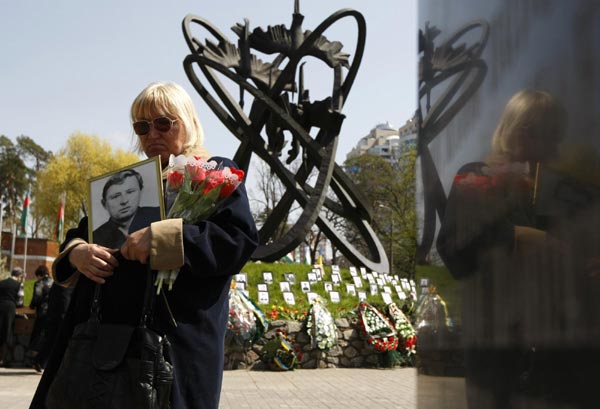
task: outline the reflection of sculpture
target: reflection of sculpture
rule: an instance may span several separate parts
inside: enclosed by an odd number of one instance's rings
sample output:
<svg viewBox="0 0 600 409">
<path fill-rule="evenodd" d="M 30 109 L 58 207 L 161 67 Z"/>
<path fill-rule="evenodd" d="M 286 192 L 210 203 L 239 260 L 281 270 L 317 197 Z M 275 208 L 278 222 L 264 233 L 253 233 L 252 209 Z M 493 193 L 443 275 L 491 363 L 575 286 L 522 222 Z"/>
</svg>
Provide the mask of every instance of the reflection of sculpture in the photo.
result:
<svg viewBox="0 0 600 409">
<path fill-rule="evenodd" d="M 481 84 L 487 72 L 487 65 L 480 57 L 487 42 L 490 27 L 486 21 L 478 20 L 463 26 L 439 46 L 435 47 L 434 40 L 441 32 L 435 27 L 426 24 L 425 31 L 419 31 L 419 50 L 422 54 L 419 69 L 419 97 L 420 105 L 418 110 L 420 121 L 418 144 L 418 150 L 421 163 L 425 204 L 423 232 L 422 239 L 417 251 L 417 260 L 423 260 L 431 248 L 435 234 L 436 216 L 443 217 L 445 209 L 446 197 L 430 152 L 428 146 L 464 106 Z M 481 35 L 478 41 L 467 47 L 464 43 L 455 45 L 463 36 L 475 29 L 481 29 Z M 432 105 L 431 96 L 437 86 L 449 80 L 447 87 L 442 91 L 435 90 L 438 97 Z"/>
<path fill-rule="evenodd" d="M 252 258 L 275 262 L 298 246 L 315 223 L 350 262 L 381 272 L 388 271 L 387 258 L 369 223 L 371 216 L 367 202 L 345 174 L 335 163 L 335 152 L 339 133 L 344 117 L 341 111 L 356 76 L 364 50 L 366 28 L 363 16 L 354 10 L 345 9 L 332 14 L 313 31 L 303 31 L 301 25 L 304 17 L 299 13 L 299 5 L 297 0 L 291 26 L 280 25 L 250 30 L 248 20 L 231 28 L 238 36 L 237 45 L 232 43 L 217 29 L 204 19 L 188 15 L 183 22 L 184 35 L 192 53 L 184 59 L 185 71 L 196 90 L 221 121 L 242 142 L 233 160 L 247 171 L 253 152 L 266 162 L 288 190 L 260 229 L 261 244 Z M 333 89 L 330 96 L 322 100 L 310 101 L 308 89 L 304 88 L 303 59 L 316 58 L 333 70 Z M 350 63 L 348 54 L 342 53 L 342 43 L 328 40 L 323 34 L 333 24 L 347 16 L 356 20 L 358 36 L 354 59 Z M 321 214 L 323 207 L 353 223 L 364 240 L 369 252 L 366 256 L 345 240 Z M 303 210 L 288 233 L 274 241 L 270 239 L 277 228 L 285 219 L 295 201 Z M 217 41 L 203 44 L 192 35 L 192 23 L 196 23 L 208 31 Z M 299 158 L 301 165 L 294 174 L 281 160 L 286 135 L 291 135 L 290 148 L 287 152 L 286 165 Z M 239 87 L 239 101 L 234 100 L 221 82 L 224 77 Z M 217 97 L 213 96 L 199 79 L 193 68 L 196 64 Z M 253 51 L 275 56 L 272 62 L 263 62 Z M 249 113 L 244 112 L 246 92 L 253 98 Z M 309 185 L 308 179 L 316 169 L 316 181 Z M 326 197 L 329 189 L 337 196 L 337 201 Z M 319 128 L 316 137 L 310 135 L 311 128 Z M 297 92 L 297 103 L 292 102 L 292 96 Z"/>
</svg>

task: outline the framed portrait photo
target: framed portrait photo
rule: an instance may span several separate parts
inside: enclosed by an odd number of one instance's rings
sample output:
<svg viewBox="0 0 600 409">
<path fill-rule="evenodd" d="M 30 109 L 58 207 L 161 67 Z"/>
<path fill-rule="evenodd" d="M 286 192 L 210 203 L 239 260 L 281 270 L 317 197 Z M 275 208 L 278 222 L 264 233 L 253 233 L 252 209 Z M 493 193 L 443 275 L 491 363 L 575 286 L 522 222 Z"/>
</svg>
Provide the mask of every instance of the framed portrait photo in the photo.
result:
<svg viewBox="0 0 600 409">
<path fill-rule="evenodd" d="M 384 292 L 380 294 L 382 295 L 381 296 L 383 301 L 387 306 L 387 304 L 391 304 L 393 302 L 391 294 Z"/>
<path fill-rule="evenodd" d="M 326 292 L 330 292 L 333 291 L 333 283 L 331 282 L 323 282 L 324 289 Z"/>
<path fill-rule="evenodd" d="M 314 273 L 316 277 L 319 281 L 323 279 L 323 271 L 320 265 L 315 265 L 312 269 L 312 273 Z"/>
<path fill-rule="evenodd" d="M 294 293 L 289 291 L 285 292 L 283 292 L 283 298 L 286 304 L 291 305 L 295 305 L 295 300 Z"/>
<path fill-rule="evenodd" d="M 404 289 L 403 291 L 399 285 L 398 288 L 396 288 L 398 297 L 401 300 L 406 300 L 407 298 L 406 292 L 405 294 Z M 398 289 L 399 287 L 400 289 L 399 291 Z"/>
<path fill-rule="evenodd" d="M 283 293 L 291 291 L 290 290 L 290 283 L 286 281 L 283 281 L 279 282 L 281 292 Z"/>
<path fill-rule="evenodd" d="M 261 304 L 269 304 L 269 295 L 268 291 L 259 291 L 258 294 L 258 303 Z"/>
<path fill-rule="evenodd" d="M 237 274 L 233 277 L 235 277 L 235 281 L 239 283 L 244 282 L 242 283 L 247 283 L 247 273 L 242 272 Z"/>
<path fill-rule="evenodd" d="M 340 301 L 340 296 L 339 292 L 335 291 L 330 291 L 332 292 L 329 292 L 331 302 L 334 303 L 339 303 Z"/>
<path fill-rule="evenodd" d="M 118 249 L 124 242 L 127 235 L 148 226 L 153 222 L 165 219 L 160 161 L 158 157 L 154 157 L 91 179 L 89 183 L 89 192 L 88 199 L 89 207 L 88 242 L 98 244 L 109 248 Z"/>
<path fill-rule="evenodd" d="M 332 281 L 335 286 L 339 286 L 341 283 L 341 275 L 338 273 L 333 273 L 331 276 Z"/>
<path fill-rule="evenodd" d="M 346 292 L 351 295 L 356 296 L 356 288 L 354 284 L 346 284 Z"/>
<path fill-rule="evenodd" d="M 268 287 L 266 283 L 258 283 L 257 286 L 257 290 L 260 292 L 264 292 L 268 291 Z"/>
<path fill-rule="evenodd" d="M 265 271 L 262 273 L 263 279 L 263 281 L 268 284 L 272 284 L 273 282 L 273 275 L 271 271 Z"/>
<path fill-rule="evenodd" d="M 317 280 L 317 274 L 315 272 L 311 272 L 307 274 L 308 281 L 311 283 L 315 283 L 319 280 Z"/>
<path fill-rule="evenodd" d="M 409 279 L 410 286 L 413 291 L 416 291 L 416 284 L 414 280 L 412 278 L 410 281 Z"/>
<path fill-rule="evenodd" d="M 308 292 L 307 295 L 308 301 L 309 303 L 313 303 L 319 297 L 318 293 L 312 292 Z"/>
<path fill-rule="evenodd" d="M 307 293 L 311 291 L 311 283 L 308 281 L 302 281 L 300 282 L 301 290 L 303 293 Z"/>
<path fill-rule="evenodd" d="M 366 301 L 367 299 L 367 293 L 364 291 L 358 291 L 357 293 L 359 301 Z"/>
<path fill-rule="evenodd" d="M 349 269 L 349 271 L 352 277 L 356 277 L 358 274 L 357 270 L 355 266 L 350 266 Z"/>
<path fill-rule="evenodd" d="M 292 272 L 286 272 L 288 273 L 284 273 L 284 276 L 285 280 L 291 284 L 295 284 L 296 282 L 296 274 Z"/>
</svg>

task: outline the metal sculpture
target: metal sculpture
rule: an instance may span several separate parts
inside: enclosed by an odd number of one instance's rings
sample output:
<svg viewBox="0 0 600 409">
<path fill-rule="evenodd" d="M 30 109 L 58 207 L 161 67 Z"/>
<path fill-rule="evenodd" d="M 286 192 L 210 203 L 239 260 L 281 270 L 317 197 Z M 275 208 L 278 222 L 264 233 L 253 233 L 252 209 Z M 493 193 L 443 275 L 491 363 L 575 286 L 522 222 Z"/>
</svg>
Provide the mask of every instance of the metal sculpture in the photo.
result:
<svg viewBox="0 0 600 409">
<path fill-rule="evenodd" d="M 489 24 L 482 20 L 477 20 L 462 27 L 440 45 L 436 47 L 433 40 L 441 33 L 437 28 L 426 23 L 424 31 L 419 30 L 419 52 L 422 53 L 419 64 L 418 153 L 421 162 L 422 178 L 424 194 L 424 211 L 423 234 L 417 250 L 417 262 L 424 261 L 432 246 L 436 230 L 436 214 L 441 220 L 444 216 L 447 199 L 428 146 L 465 105 L 481 84 L 487 72 L 487 64 L 480 57 L 485 47 L 489 34 Z M 464 43 L 457 44 L 468 32 L 481 30 L 479 40 L 468 46 Z M 442 90 L 436 90 L 437 98 L 432 105 L 431 98 L 434 89 L 448 80 L 448 85 Z"/>
<path fill-rule="evenodd" d="M 388 261 L 382 246 L 370 225 L 371 211 L 367 201 L 335 161 L 335 156 L 339 133 L 344 117 L 342 110 L 356 76 L 364 50 L 366 26 L 363 16 L 355 10 L 343 9 L 331 15 L 312 31 L 303 31 L 302 24 L 304 17 L 299 11 L 299 1 L 295 0 L 291 26 L 280 25 L 251 29 L 247 19 L 231 28 L 238 37 L 236 45 L 206 20 L 189 14 L 183 21 L 184 36 L 191 52 L 184 60 L 184 69 L 193 86 L 218 118 L 241 143 L 234 158 L 238 165 L 247 171 L 253 154 L 261 158 L 285 186 L 286 191 L 260 229 L 261 244 L 252 256 L 254 260 L 275 261 L 286 255 L 301 243 L 315 223 L 351 263 L 382 272 L 388 272 Z M 333 72 L 333 85 L 331 95 L 325 99 L 312 101 L 304 84 L 303 59 L 314 58 L 326 64 Z M 343 46 L 340 42 L 328 40 L 322 33 L 343 18 L 353 18 L 357 25 L 357 43 L 353 59 L 342 51 Z M 343 237 L 322 214 L 326 208 L 355 226 L 366 245 L 368 254 L 363 254 Z M 298 203 L 302 209 L 301 214 L 284 236 L 272 241 L 273 233 L 287 216 L 294 202 Z M 197 25 L 207 30 L 216 41 L 207 40 L 204 44 L 192 35 L 192 28 Z M 220 79 L 226 79 L 239 88 L 239 98 L 236 102 Z M 282 159 L 286 132 L 293 135 L 284 165 Z M 216 95 L 216 99 L 198 77 L 195 67 L 199 70 Z M 302 162 L 295 173 L 285 166 L 297 159 Z M 256 52 L 275 57 L 269 63 L 259 59 Z M 253 99 L 247 114 L 244 110 L 246 94 Z M 314 169 L 318 170 L 316 180 L 312 186 L 307 182 Z M 337 201 L 327 197 L 328 189 L 334 193 Z M 310 134 L 311 128 L 319 128 L 314 139 Z M 297 101 L 293 102 L 293 95 L 297 93 Z"/>
</svg>

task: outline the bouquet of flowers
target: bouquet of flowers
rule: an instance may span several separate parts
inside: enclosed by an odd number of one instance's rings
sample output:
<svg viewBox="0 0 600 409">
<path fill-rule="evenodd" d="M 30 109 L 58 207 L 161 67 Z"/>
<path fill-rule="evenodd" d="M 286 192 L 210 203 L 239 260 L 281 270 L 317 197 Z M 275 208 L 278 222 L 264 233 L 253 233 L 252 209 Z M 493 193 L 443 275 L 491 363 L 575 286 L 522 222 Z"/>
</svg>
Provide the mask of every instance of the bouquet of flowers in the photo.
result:
<svg viewBox="0 0 600 409">
<path fill-rule="evenodd" d="M 308 334 L 311 340 L 311 347 L 326 351 L 337 344 L 338 337 L 337 332 L 337 327 L 330 312 L 326 308 L 319 297 L 311 305 L 307 318 L 306 324 Z"/>
<path fill-rule="evenodd" d="M 387 306 L 389 316 L 394 325 L 394 327 L 397 332 L 399 338 L 399 345 L 398 349 L 405 359 L 409 359 L 411 356 L 416 354 L 416 339 L 417 341 L 416 333 L 409 320 L 399 307 L 394 303 Z"/>
<path fill-rule="evenodd" d="M 396 331 L 386 317 L 374 307 L 364 301 L 359 304 L 359 323 L 363 337 L 365 337 L 368 343 L 373 345 L 376 350 L 382 352 L 396 350 L 398 343 L 398 339 Z"/>
<path fill-rule="evenodd" d="M 285 371 L 292 370 L 298 365 L 297 354 L 292 344 L 293 342 L 283 330 L 277 329 L 275 337 L 266 342 L 261 351 L 261 360 L 266 363 L 271 370 L 278 371 Z"/>
<path fill-rule="evenodd" d="M 229 317 L 226 328 L 225 345 L 226 349 L 237 351 L 245 351 L 255 342 L 262 337 L 268 324 L 265 316 L 261 309 L 254 304 L 244 293 L 234 287 L 229 290 Z"/>
<path fill-rule="evenodd" d="M 223 166 L 215 161 L 207 161 L 200 157 L 180 155 L 176 156 L 170 155 L 165 193 L 167 205 L 170 209 L 167 215 L 168 218 L 182 218 L 185 224 L 194 224 L 209 217 L 227 197 L 231 195 L 244 179 L 244 171 L 231 167 Z M 156 283 L 158 294 L 164 284 L 168 285 L 170 291 L 178 273 L 178 269 L 158 272 Z"/>
</svg>

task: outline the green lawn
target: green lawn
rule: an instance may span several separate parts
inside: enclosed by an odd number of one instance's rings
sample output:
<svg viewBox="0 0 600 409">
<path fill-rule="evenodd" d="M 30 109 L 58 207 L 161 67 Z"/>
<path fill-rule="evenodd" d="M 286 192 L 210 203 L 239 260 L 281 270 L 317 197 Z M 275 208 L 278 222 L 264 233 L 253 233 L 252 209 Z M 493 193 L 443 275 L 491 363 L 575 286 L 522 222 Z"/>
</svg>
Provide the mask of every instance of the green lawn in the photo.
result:
<svg viewBox="0 0 600 409">
<path fill-rule="evenodd" d="M 269 271 L 273 273 L 273 283 L 268 285 L 270 304 L 258 304 L 265 313 L 269 319 L 281 318 L 286 319 L 296 318 L 309 308 L 309 304 L 306 294 L 301 291 L 300 281 L 308 281 L 308 273 L 312 271 L 312 266 L 300 264 L 264 263 L 252 263 L 246 263 L 242 271 L 248 274 L 248 283 L 247 288 L 250 297 L 255 303 L 258 299 L 257 283 L 263 283 L 262 272 Z M 353 284 L 353 279 L 348 269 L 340 269 L 342 280 L 340 286 L 334 287 L 334 291 L 338 291 L 340 296 L 340 303 L 332 303 L 324 287 L 324 282 L 331 282 L 331 266 L 325 266 L 325 279 L 312 285 L 311 291 L 319 294 L 326 302 L 328 310 L 336 317 L 351 316 L 358 303 L 358 297 L 347 293 L 346 284 Z M 295 305 L 289 305 L 284 302 L 279 283 L 285 280 L 284 273 L 293 272 L 296 276 L 296 282 L 289 287 L 295 298 Z M 363 286 L 361 290 L 367 292 L 367 302 L 382 310 L 385 306 L 380 294 L 374 295 L 369 294 L 367 281 L 363 279 Z M 393 288 L 393 300 L 399 305 L 403 305 Z M 277 311 L 276 315 L 273 310 Z"/>
</svg>

